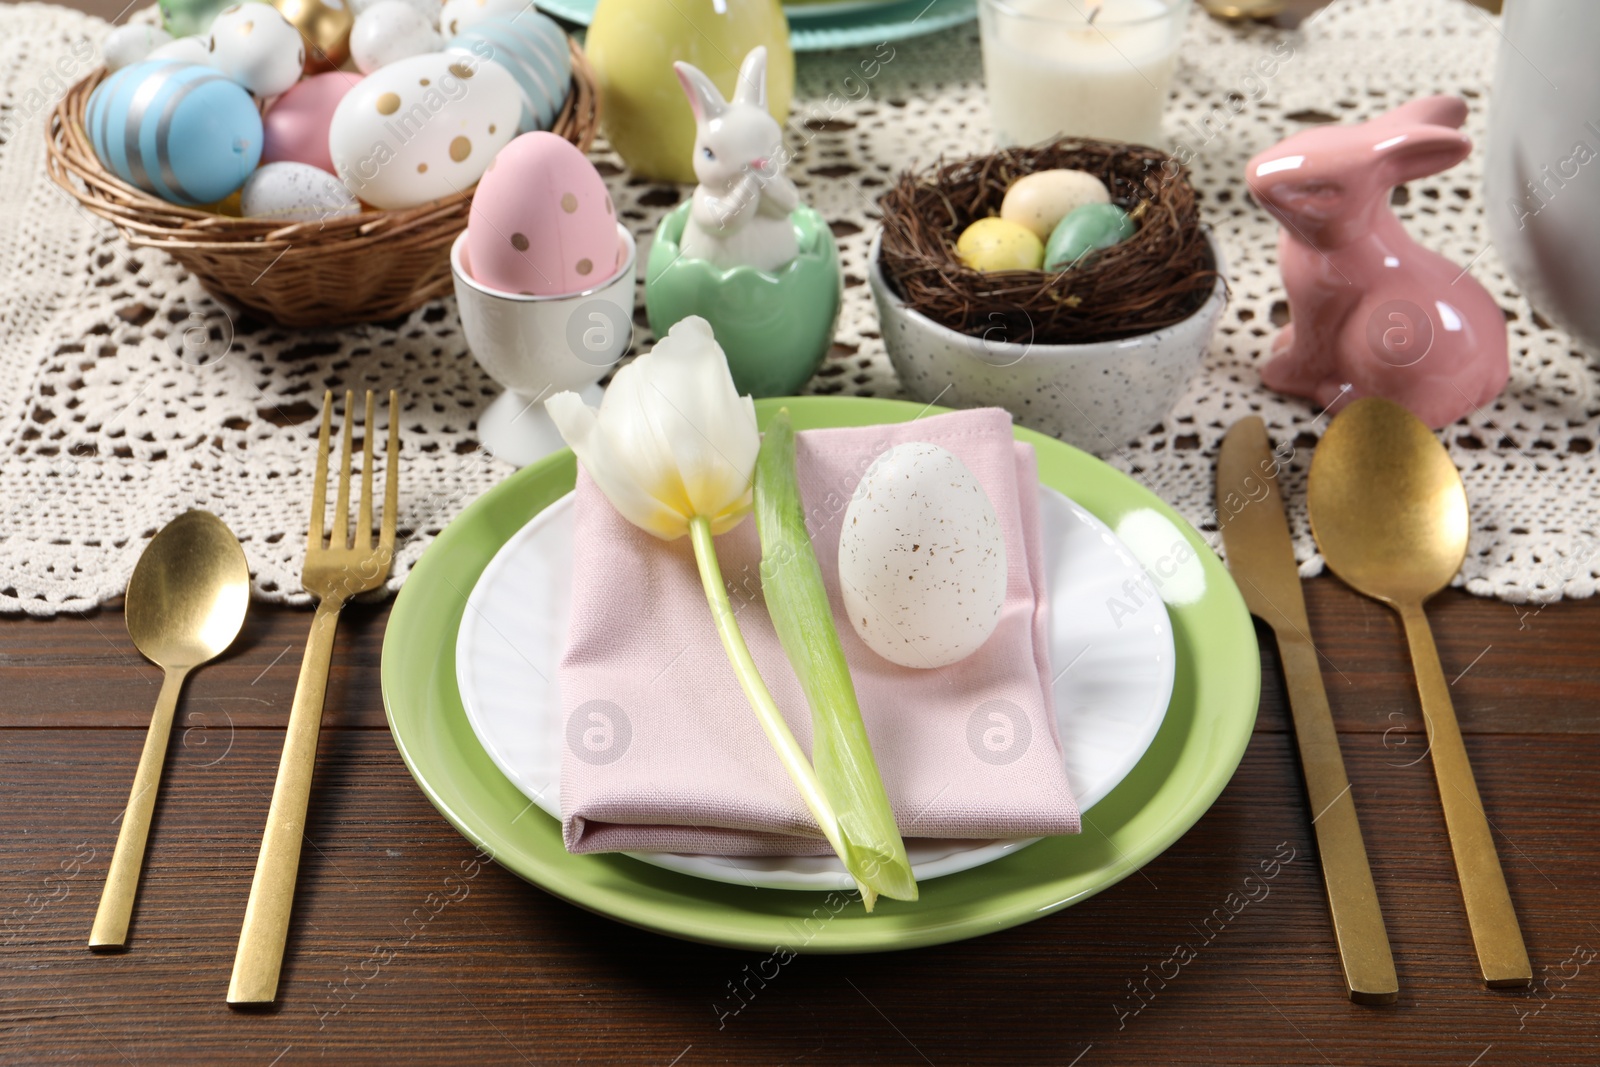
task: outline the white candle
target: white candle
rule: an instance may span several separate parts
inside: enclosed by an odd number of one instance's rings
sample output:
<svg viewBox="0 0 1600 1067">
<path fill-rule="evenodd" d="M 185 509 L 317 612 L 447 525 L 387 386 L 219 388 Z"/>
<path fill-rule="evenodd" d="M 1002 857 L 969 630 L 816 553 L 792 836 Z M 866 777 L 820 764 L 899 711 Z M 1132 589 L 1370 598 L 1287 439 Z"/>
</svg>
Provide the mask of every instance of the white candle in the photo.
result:
<svg viewBox="0 0 1600 1067">
<path fill-rule="evenodd" d="M 1176 62 L 1177 51 L 1189 10 L 1188 0 L 992 0 L 983 0 L 980 11 L 984 75 L 998 144 L 1033 144 L 1062 134 L 1156 145 L 1162 142 L 1161 118 Z"/>
</svg>

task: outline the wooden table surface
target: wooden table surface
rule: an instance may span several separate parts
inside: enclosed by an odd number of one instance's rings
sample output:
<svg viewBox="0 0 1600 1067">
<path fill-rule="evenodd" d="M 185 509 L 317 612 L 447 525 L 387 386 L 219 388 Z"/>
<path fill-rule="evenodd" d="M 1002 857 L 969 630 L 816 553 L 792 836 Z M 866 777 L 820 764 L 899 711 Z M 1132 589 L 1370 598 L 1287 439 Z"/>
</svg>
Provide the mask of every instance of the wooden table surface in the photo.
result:
<svg viewBox="0 0 1600 1067">
<path fill-rule="evenodd" d="M 0 1062 L 281 1064 L 319 1062 L 755 1064 L 819 1063 L 1276 1064 L 1593 1064 L 1600 1060 L 1600 604 L 1560 604 L 1536 611 L 1448 592 L 1433 604 L 1434 628 L 1536 971 L 1533 989 L 1489 992 L 1479 984 L 1403 642 L 1392 614 L 1325 577 L 1307 584 L 1309 607 L 1403 987 L 1396 1006 L 1359 1008 L 1344 999 L 1275 652 L 1263 631 L 1263 690 L 1257 729 L 1237 775 L 1208 814 L 1164 855 L 1107 892 L 1031 924 L 960 944 L 884 956 L 795 958 L 731 1014 L 732 990 L 765 958 L 647 935 L 553 899 L 492 864 L 446 889 L 475 854 L 414 786 L 385 728 L 377 672 L 386 608 L 347 611 L 334 664 L 280 1003 L 267 1012 L 235 1012 L 223 1000 L 310 614 L 257 606 L 233 650 L 190 680 L 174 730 L 128 953 L 96 957 L 84 947 L 160 676 L 135 653 L 116 609 L 46 621 L 0 619 Z M 1239 901 L 1261 860 L 1291 855 L 1267 890 L 1220 927 L 1205 920 Z"/>
<path fill-rule="evenodd" d="M 93 956 L 85 945 L 160 674 L 133 651 L 118 610 L 46 621 L 0 620 L 0 947 L 0 1061 L 290 1064 L 315 1062 L 758 1064 L 997 1063 L 1595 1064 L 1600 1046 L 1600 866 L 1594 851 L 1600 836 L 1600 603 L 1557 604 L 1536 612 L 1451 591 L 1434 602 L 1433 624 L 1537 975 L 1533 990 L 1488 992 L 1479 984 L 1402 639 L 1392 614 L 1326 578 L 1307 583 L 1311 615 L 1403 987 L 1398 1005 L 1371 1009 L 1344 999 L 1275 653 L 1264 634 L 1262 698 L 1257 728 L 1239 772 L 1209 813 L 1161 858 L 1100 895 L 1028 925 L 960 944 L 882 956 L 794 958 L 734 1015 L 731 991 L 765 955 L 701 947 L 637 931 L 563 903 L 490 864 L 462 887 L 444 881 L 475 854 L 415 787 L 385 728 L 377 672 L 386 608 L 348 611 L 335 657 L 280 1004 L 265 1014 L 229 1010 L 224 997 L 310 613 L 256 606 L 233 650 L 191 678 L 175 726 L 128 953 Z M 1242 884 L 1262 860 L 1292 852 L 1264 896 Z M 1259 896 L 1221 928 L 1206 919 L 1249 891 Z M 1172 961 L 1180 945 L 1195 952 L 1180 970 Z"/>
</svg>

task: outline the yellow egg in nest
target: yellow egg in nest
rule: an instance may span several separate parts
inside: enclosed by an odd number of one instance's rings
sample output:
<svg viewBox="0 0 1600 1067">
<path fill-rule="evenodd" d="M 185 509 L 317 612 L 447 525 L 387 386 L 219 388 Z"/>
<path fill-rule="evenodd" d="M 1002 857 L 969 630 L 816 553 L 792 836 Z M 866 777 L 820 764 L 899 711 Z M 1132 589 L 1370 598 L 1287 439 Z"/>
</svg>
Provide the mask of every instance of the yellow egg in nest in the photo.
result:
<svg viewBox="0 0 1600 1067">
<path fill-rule="evenodd" d="M 981 272 L 1040 270 L 1044 259 L 1044 247 L 1038 236 L 1025 226 L 997 217 L 979 219 L 966 228 L 957 241 L 956 249 L 958 256 L 965 265 Z"/>
</svg>

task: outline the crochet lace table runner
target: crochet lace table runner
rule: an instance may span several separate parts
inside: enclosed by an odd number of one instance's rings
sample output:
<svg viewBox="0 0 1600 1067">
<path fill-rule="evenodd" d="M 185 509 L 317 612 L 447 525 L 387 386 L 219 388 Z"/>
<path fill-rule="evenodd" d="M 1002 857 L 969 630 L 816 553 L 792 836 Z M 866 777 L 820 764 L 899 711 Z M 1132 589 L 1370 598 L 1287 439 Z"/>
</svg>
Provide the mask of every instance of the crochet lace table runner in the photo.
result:
<svg viewBox="0 0 1600 1067">
<path fill-rule="evenodd" d="M 106 23 L 55 6 L 0 6 L 0 610 L 41 615 L 85 609 L 120 595 L 146 538 L 181 510 L 197 506 L 220 514 L 243 539 L 260 600 L 297 602 L 320 398 L 324 388 L 404 390 L 401 527 L 393 584 L 398 585 L 441 527 L 513 468 L 486 455 L 475 440 L 475 419 L 498 391 L 466 352 L 452 299 L 437 302 L 399 321 L 327 332 L 288 331 L 223 308 L 166 255 L 131 248 L 47 181 L 42 123 L 64 88 L 94 67 Z M 1493 57 L 1500 39 L 1495 20 L 1457 0 L 1343 0 L 1292 33 L 1263 27 L 1232 28 L 1195 13 L 1166 118 L 1168 135 L 1194 152 L 1193 177 L 1231 268 L 1232 297 L 1203 368 L 1163 424 L 1107 459 L 1187 515 L 1213 542 L 1213 463 L 1223 431 L 1241 415 L 1262 415 L 1274 440 L 1295 445 L 1284 483 L 1303 574 L 1321 571 L 1303 508 L 1305 472 L 1323 421 L 1306 403 L 1266 393 L 1256 371 L 1286 310 L 1275 264 L 1275 225 L 1247 199 L 1241 176 L 1247 157 L 1311 122 L 1365 119 L 1419 95 L 1451 91 L 1470 101 L 1469 133 L 1482 146 Z M 1470 268 L 1509 312 L 1513 376 L 1503 397 L 1442 435 L 1465 479 L 1474 519 L 1471 546 L 1458 583 L 1477 593 L 1528 603 L 1592 595 L 1600 568 L 1594 506 L 1600 484 L 1600 412 L 1594 363 L 1529 309 L 1486 242 L 1480 151 L 1462 166 L 1405 188 L 1397 210 L 1417 239 Z M 790 175 L 838 234 L 848 286 L 835 346 L 807 393 L 903 397 L 882 346 L 865 278 L 865 257 L 877 216 L 874 199 L 900 170 L 992 148 L 975 24 L 911 41 L 799 58 Z M 603 144 L 595 152 L 622 215 L 643 242 L 685 189 L 630 179 Z M 1259 74 L 1258 59 L 1279 58 L 1272 77 Z"/>
</svg>

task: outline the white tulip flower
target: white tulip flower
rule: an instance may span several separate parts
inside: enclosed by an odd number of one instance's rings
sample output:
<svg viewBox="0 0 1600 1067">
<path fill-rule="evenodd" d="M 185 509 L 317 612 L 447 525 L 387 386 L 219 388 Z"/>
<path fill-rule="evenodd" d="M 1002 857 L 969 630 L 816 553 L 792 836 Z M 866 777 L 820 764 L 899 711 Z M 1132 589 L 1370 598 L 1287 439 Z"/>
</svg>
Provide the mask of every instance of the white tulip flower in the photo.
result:
<svg viewBox="0 0 1600 1067">
<path fill-rule="evenodd" d="M 547 399 L 545 408 L 591 478 L 623 516 L 638 527 L 667 541 L 687 535 L 695 518 L 705 518 L 713 535 L 733 528 L 751 508 L 753 472 L 761 443 L 752 399 L 738 395 L 723 352 L 705 319 L 692 315 L 674 325 L 656 347 L 616 373 L 597 410 L 586 405 L 575 392 L 564 392 Z"/>
</svg>

